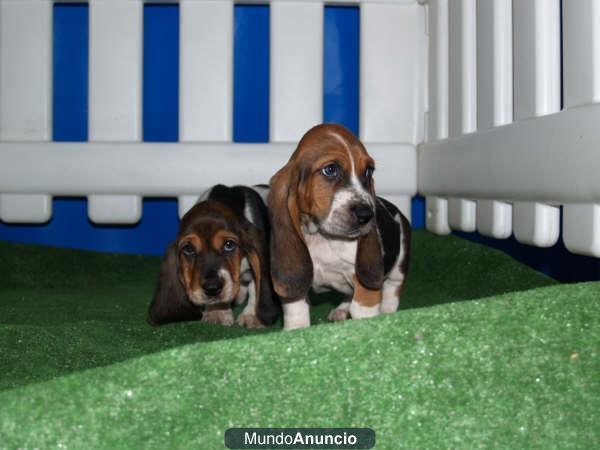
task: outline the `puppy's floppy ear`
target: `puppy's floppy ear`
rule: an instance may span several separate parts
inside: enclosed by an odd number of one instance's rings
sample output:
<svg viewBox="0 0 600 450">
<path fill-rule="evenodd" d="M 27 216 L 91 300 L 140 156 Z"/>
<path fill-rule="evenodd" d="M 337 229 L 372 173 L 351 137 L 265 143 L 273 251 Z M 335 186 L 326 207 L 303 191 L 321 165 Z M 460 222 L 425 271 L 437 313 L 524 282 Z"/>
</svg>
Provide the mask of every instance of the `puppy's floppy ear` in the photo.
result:
<svg viewBox="0 0 600 450">
<path fill-rule="evenodd" d="M 169 247 L 162 263 L 155 293 L 152 301 L 149 307 L 147 321 L 152 325 L 159 325 L 171 322 L 200 319 L 201 315 L 201 310 L 190 302 L 178 275 L 177 246 L 174 242 Z"/>
<path fill-rule="evenodd" d="M 300 180 L 299 172 L 291 160 L 271 178 L 268 202 L 271 227 L 271 273 L 275 290 L 282 299 L 293 300 L 305 297 L 312 283 L 313 273 L 312 261 L 303 239 L 300 223 L 300 213 L 298 205 L 297 191 Z"/>
<path fill-rule="evenodd" d="M 277 319 L 280 313 L 281 309 L 277 296 L 273 290 L 269 273 L 269 269 L 268 246 L 266 237 L 257 229 L 252 224 L 247 223 L 244 227 L 243 249 L 245 252 L 254 275 L 256 288 L 256 299 L 255 314 L 262 324 L 268 326 L 272 325 Z"/>
<path fill-rule="evenodd" d="M 384 267 L 383 252 L 378 230 L 377 226 L 374 223 L 370 232 L 359 238 L 355 264 L 355 269 L 356 275 L 361 284 L 368 289 L 373 290 L 378 290 L 382 288 L 384 276 Z"/>
</svg>

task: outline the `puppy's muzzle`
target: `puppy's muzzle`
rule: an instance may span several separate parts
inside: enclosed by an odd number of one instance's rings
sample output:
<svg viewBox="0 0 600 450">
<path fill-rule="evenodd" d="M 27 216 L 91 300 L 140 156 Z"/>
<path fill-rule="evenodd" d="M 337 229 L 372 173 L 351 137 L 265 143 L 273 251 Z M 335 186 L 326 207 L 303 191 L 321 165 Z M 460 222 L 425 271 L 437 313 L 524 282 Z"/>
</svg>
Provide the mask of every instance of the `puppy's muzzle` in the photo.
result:
<svg viewBox="0 0 600 450">
<path fill-rule="evenodd" d="M 374 216 L 374 212 L 371 206 L 365 203 L 360 203 L 353 205 L 350 209 L 353 217 L 360 227 L 361 226 L 366 225 Z"/>
<path fill-rule="evenodd" d="M 223 289 L 223 281 L 219 278 L 209 278 L 211 279 L 206 279 L 202 285 L 202 288 L 205 294 L 210 297 L 214 297 L 220 294 Z"/>
</svg>

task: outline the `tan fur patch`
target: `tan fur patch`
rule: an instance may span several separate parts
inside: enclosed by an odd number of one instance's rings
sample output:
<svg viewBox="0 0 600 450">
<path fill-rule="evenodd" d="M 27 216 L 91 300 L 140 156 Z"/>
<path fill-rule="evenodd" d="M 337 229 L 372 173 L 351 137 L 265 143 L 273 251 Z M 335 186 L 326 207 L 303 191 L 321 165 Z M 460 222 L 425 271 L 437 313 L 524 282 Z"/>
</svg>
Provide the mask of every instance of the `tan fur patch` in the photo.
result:
<svg viewBox="0 0 600 450">
<path fill-rule="evenodd" d="M 353 298 L 359 305 L 367 307 L 372 307 L 377 305 L 381 303 L 382 293 L 380 289 L 376 290 L 372 290 L 368 289 L 361 284 L 356 275 L 353 276 L 354 282 L 354 294 Z"/>
</svg>

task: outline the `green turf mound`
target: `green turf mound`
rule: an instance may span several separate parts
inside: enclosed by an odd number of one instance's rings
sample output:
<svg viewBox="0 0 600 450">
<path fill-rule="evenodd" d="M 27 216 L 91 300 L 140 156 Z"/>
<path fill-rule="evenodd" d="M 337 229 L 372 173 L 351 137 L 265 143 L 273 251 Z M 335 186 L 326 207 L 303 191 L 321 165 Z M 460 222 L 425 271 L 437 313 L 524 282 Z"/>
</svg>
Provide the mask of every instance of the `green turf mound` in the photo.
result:
<svg viewBox="0 0 600 450">
<path fill-rule="evenodd" d="M 412 268 L 399 313 L 370 320 L 322 325 L 286 334 L 274 329 L 259 332 L 193 323 L 151 328 L 143 322 L 159 262 L 158 258 L 103 254 L 0 243 L 0 368 L 0 447 L 15 448 L 223 448 L 223 432 L 231 426 L 370 426 L 377 431 L 377 448 L 485 447 L 591 447 L 600 440 L 599 337 L 600 283 L 559 285 L 498 252 L 454 237 L 437 237 L 417 231 L 414 240 Z M 331 297 L 321 297 L 313 312 L 314 323 L 323 323 Z"/>
</svg>

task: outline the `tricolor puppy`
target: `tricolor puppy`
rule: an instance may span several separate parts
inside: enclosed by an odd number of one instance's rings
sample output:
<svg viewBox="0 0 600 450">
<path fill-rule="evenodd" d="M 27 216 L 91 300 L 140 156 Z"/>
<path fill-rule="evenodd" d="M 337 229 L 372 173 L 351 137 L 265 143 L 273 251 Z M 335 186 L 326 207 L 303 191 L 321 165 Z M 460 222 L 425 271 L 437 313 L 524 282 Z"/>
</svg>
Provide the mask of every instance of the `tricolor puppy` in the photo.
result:
<svg viewBox="0 0 600 450">
<path fill-rule="evenodd" d="M 148 321 L 154 325 L 177 321 L 200 319 L 205 322 L 231 325 L 235 322 L 231 306 L 248 300 L 247 305 L 236 321 L 241 325 L 252 328 L 270 325 L 276 320 L 279 310 L 278 302 L 274 296 L 269 274 L 268 247 L 268 215 L 264 202 L 258 193 L 252 189 L 239 186 L 231 188 L 218 185 L 203 195 L 200 201 L 185 214 L 181 221 L 176 241 L 170 245 L 163 261 L 155 294 L 149 309 Z"/>
<path fill-rule="evenodd" d="M 325 124 L 314 127 L 304 135 L 288 163 L 271 178 L 268 201 L 271 224 L 271 272 L 274 288 L 283 303 L 284 330 L 310 326 L 308 295 L 311 286 L 316 292 L 333 290 L 346 294 L 349 298 L 328 314 L 331 321 L 371 317 L 396 311 L 409 262 L 410 234 L 410 223 L 393 204 L 374 195 L 373 173 L 376 165 L 360 141 L 348 130 L 338 125 Z"/>
</svg>

